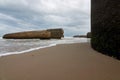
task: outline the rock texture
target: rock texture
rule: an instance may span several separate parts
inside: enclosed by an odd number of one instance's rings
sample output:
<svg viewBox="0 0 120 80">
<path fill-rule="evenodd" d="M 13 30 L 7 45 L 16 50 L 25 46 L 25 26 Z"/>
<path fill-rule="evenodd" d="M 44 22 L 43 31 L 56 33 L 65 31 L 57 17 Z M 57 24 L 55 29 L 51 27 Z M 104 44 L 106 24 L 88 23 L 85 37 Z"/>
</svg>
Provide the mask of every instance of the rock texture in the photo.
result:
<svg viewBox="0 0 120 80">
<path fill-rule="evenodd" d="M 91 43 L 93 48 L 98 51 L 108 55 L 113 56 L 118 59 L 120 59 L 120 1 L 118 0 L 91 0 L 91 8 L 92 12 L 91 19 L 92 24 L 91 26 L 92 34 L 92 38 Z"/>
<path fill-rule="evenodd" d="M 3 38 L 8 39 L 38 39 L 36 38 L 41 39 L 46 39 L 55 38 L 59 38 L 59 40 L 62 36 L 63 38 L 63 32 L 64 34 L 63 29 L 47 29 L 49 30 L 35 31 L 31 31 L 21 32 L 15 33 L 5 34 L 3 37 Z"/>
<path fill-rule="evenodd" d="M 51 33 L 51 38 L 60 39 L 62 38 L 60 37 L 64 37 L 63 33 L 64 35 L 64 30 L 60 28 L 61 29 L 48 29 L 47 31 Z"/>
<path fill-rule="evenodd" d="M 35 38 L 48 39 L 51 37 L 51 33 L 47 31 L 28 31 L 26 32 L 22 32 L 14 33 L 6 34 L 2 37 L 4 38 L 9 39 L 31 39 Z"/>
</svg>

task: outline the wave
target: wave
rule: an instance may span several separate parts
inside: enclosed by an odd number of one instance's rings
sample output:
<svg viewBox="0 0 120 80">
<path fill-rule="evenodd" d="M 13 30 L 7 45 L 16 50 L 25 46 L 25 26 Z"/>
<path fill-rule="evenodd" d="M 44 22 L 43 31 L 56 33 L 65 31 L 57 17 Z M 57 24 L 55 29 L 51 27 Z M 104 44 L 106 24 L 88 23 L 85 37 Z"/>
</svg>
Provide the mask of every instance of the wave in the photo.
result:
<svg viewBox="0 0 120 80">
<path fill-rule="evenodd" d="M 49 46 L 45 46 L 41 47 L 33 48 L 26 50 L 18 52 L 10 52 L 2 54 L 0 54 L 0 57 L 5 56 L 11 55 L 14 54 L 19 54 L 29 52 L 36 50 L 43 49 L 41 48 L 46 48 L 54 46 L 56 46 L 56 44 L 50 44 Z"/>
<path fill-rule="evenodd" d="M 88 42 L 90 41 L 86 38 L 76 38 L 70 37 L 66 37 L 59 40 L 57 39 L 45 40 L 33 39 L 29 40 L 31 39 L 27 40 L 27 39 L 20 40 L 22 39 L 18 40 L 20 39 L 17 40 L 13 39 L 8 40 L 0 39 L 0 45 L 1 43 L 0 48 L 1 52 L 0 53 L 0 57 L 3 56 L 5 56 L 15 54 L 19 54 L 28 52 L 44 48 L 55 46 L 58 44 L 65 44 L 80 43 Z"/>
</svg>

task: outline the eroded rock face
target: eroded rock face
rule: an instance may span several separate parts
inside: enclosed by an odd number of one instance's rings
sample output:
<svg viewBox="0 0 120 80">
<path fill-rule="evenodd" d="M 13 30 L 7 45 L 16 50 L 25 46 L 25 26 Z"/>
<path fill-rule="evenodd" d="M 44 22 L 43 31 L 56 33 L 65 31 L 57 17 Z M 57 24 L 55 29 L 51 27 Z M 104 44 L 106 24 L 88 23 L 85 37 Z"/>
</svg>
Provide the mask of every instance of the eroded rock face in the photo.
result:
<svg viewBox="0 0 120 80">
<path fill-rule="evenodd" d="M 63 32 L 64 34 L 63 29 L 47 29 L 49 30 L 36 31 L 32 31 L 20 32 L 14 33 L 6 34 L 2 37 L 5 39 L 49 39 L 54 38 L 61 39 L 59 38 L 63 37 Z"/>
<path fill-rule="evenodd" d="M 108 55 L 113 56 L 118 59 L 120 59 L 120 1 L 118 0 L 91 0 L 91 11 L 92 13 L 91 20 L 92 24 L 91 22 L 92 38 L 91 43 L 93 48 L 98 51 Z"/>
<path fill-rule="evenodd" d="M 6 34 L 2 37 L 4 38 L 9 39 L 31 39 L 35 38 L 48 39 L 51 37 L 51 33 L 45 30 L 43 31 L 30 31 L 22 32 L 14 33 Z"/>
<path fill-rule="evenodd" d="M 58 29 L 47 29 L 48 32 L 51 32 L 51 38 L 60 39 L 62 38 L 60 37 L 64 37 L 64 30 L 60 28 Z"/>
</svg>

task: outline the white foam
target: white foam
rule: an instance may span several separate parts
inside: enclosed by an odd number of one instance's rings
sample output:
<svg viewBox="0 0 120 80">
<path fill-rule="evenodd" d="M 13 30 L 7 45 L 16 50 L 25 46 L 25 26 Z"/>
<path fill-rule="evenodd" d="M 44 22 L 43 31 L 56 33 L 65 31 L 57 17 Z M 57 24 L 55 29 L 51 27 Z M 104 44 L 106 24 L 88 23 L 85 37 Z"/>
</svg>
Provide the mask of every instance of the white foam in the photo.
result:
<svg viewBox="0 0 120 80">
<path fill-rule="evenodd" d="M 89 42 L 89 39 L 85 38 L 76 38 L 70 37 L 66 37 L 64 38 L 63 38 L 60 40 L 53 39 L 49 41 L 47 41 L 47 43 L 50 43 L 50 45 L 46 46 L 42 46 L 34 48 L 30 47 L 32 48 L 20 51 L 18 51 L 14 52 L 16 51 L 12 52 L 0 53 L 0 57 L 3 56 L 5 56 L 15 54 L 20 54 L 32 51 L 40 49 L 49 47 L 54 46 L 56 46 L 58 44 L 66 44 L 79 43 Z M 30 43 L 33 44 L 41 44 L 41 42 L 37 43 Z M 42 43 L 46 43 L 45 41 Z M 29 46 L 28 43 L 27 45 Z M 12 41 L 13 41 L 13 40 L 12 39 Z M 18 40 L 17 39 L 17 41 L 18 41 Z M 22 39 L 22 41 L 23 41 L 23 40 Z M 10 45 L 11 45 L 11 44 L 10 43 Z"/>
<path fill-rule="evenodd" d="M 56 44 L 50 44 L 49 46 L 45 46 L 41 47 L 33 48 L 19 52 L 12 52 L 1 54 L 0 53 L 0 57 L 5 56 L 16 54 L 20 54 L 32 51 L 37 50 L 44 48 L 53 47 L 51 46 L 56 46 Z"/>
</svg>

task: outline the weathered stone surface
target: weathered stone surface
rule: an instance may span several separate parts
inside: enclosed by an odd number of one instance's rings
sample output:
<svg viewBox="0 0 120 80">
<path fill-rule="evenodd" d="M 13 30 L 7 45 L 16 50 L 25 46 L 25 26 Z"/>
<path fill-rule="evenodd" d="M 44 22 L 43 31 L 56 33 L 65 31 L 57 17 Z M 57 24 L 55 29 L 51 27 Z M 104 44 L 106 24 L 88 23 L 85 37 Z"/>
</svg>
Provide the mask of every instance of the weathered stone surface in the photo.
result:
<svg viewBox="0 0 120 80">
<path fill-rule="evenodd" d="M 41 39 L 47 39 L 54 38 L 61 39 L 59 38 L 63 37 L 63 33 L 64 33 L 63 29 L 47 29 L 49 30 L 35 31 L 31 31 L 21 32 L 15 33 L 5 34 L 3 37 L 3 38 L 8 39 L 38 39 L 36 38 Z"/>
<path fill-rule="evenodd" d="M 108 55 L 116 57 L 118 59 L 120 59 L 120 1 L 118 0 L 91 0 L 91 9 L 92 11 L 91 15 L 92 13 L 91 19 L 92 23 L 91 27 L 92 33 L 92 38 L 91 43 L 93 48 L 98 51 Z"/>
<path fill-rule="evenodd" d="M 51 33 L 45 30 L 43 31 L 31 31 L 21 32 L 15 33 L 5 34 L 3 37 L 3 38 L 8 39 L 31 39 L 36 38 L 41 39 L 39 38 L 44 39 L 49 39 L 51 37 Z"/>
<path fill-rule="evenodd" d="M 64 30 L 60 28 L 58 29 L 47 29 L 47 31 L 51 32 L 51 38 L 60 39 L 62 38 L 60 37 L 64 37 Z"/>
</svg>

